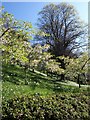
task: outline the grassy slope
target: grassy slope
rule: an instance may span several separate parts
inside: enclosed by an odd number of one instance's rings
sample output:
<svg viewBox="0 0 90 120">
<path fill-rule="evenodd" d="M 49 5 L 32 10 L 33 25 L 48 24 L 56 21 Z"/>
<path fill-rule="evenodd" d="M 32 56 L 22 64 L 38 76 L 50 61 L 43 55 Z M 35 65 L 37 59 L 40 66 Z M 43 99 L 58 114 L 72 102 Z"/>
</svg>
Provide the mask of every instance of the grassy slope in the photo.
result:
<svg viewBox="0 0 90 120">
<path fill-rule="evenodd" d="M 72 93 L 87 91 L 87 88 L 86 87 L 82 87 L 79 89 L 75 82 L 75 86 L 73 82 L 73 85 L 72 82 L 68 81 L 68 83 L 58 82 L 54 82 L 57 80 L 51 80 L 53 79 L 44 75 L 42 75 L 37 72 L 27 71 L 26 74 L 24 69 L 19 67 L 20 66 L 12 66 L 4 65 L 3 68 L 3 73 L 4 73 L 3 77 L 3 81 L 2 85 L 3 90 L 2 94 L 3 96 L 3 100 L 8 100 L 8 99 L 16 96 L 33 94 L 38 93 L 44 96 L 46 96 L 46 95 L 55 93 L 60 92 L 74 92 Z"/>
</svg>

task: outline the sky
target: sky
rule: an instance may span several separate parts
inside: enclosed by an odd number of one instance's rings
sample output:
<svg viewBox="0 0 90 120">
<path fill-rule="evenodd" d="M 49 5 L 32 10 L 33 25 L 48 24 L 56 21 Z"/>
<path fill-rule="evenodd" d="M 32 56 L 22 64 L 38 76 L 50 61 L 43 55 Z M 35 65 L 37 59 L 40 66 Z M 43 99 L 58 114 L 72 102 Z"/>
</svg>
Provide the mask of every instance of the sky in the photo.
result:
<svg viewBox="0 0 90 120">
<path fill-rule="evenodd" d="M 48 4 L 48 2 L 4 2 L 1 4 L 5 7 L 5 11 L 7 11 L 12 14 L 13 14 L 15 18 L 19 20 L 23 20 L 31 22 L 34 27 L 36 27 L 37 20 L 39 16 L 38 17 L 38 12 L 41 11 L 44 6 Z M 76 9 L 77 10 L 80 17 L 83 21 L 87 23 L 88 21 L 88 2 L 70 2 L 70 4 L 74 5 Z M 58 3 L 57 1 L 59 0 L 56 0 L 56 4 Z"/>
<path fill-rule="evenodd" d="M 73 2 L 88 2 L 90 0 L 0 0 L 0 1 L 11 2 L 11 1 L 14 2 L 23 2 L 21 1 L 29 2 L 27 1 L 32 2 L 57 2 L 55 1 L 61 2 L 59 1 L 68 2 L 66 1 Z"/>
</svg>

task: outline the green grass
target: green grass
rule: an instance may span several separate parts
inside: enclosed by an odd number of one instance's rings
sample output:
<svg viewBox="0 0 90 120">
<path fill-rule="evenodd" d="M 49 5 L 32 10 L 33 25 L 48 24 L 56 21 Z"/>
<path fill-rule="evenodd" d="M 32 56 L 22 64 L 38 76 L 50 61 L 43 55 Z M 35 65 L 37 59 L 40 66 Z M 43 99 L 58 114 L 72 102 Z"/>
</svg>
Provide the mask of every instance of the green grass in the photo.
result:
<svg viewBox="0 0 90 120">
<path fill-rule="evenodd" d="M 31 89 L 33 88 L 28 85 L 16 85 L 10 82 L 3 82 L 3 100 L 4 100 L 15 97 L 16 96 L 27 95 L 31 95 L 36 93 L 40 93 L 42 95 L 46 95 L 54 93 L 52 92 L 54 91 L 49 90 L 45 88 L 43 88 L 43 89 L 39 87 L 35 87 L 35 89 Z"/>
<path fill-rule="evenodd" d="M 5 101 L 16 96 L 26 95 L 30 95 L 38 93 L 43 96 L 45 96 L 51 94 L 63 92 L 70 93 L 68 92 L 72 93 L 85 92 L 87 91 L 87 87 L 81 87 L 79 90 L 78 86 L 75 86 L 73 82 L 73 85 L 72 82 L 69 81 L 65 82 L 56 82 L 56 80 L 41 73 L 36 71 L 34 72 L 28 70 L 25 72 L 24 68 L 19 67 L 19 66 L 3 65 L 3 80 L 2 84 L 3 92 L 2 91 L 3 100 L 5 100 Z"/>
</svg>

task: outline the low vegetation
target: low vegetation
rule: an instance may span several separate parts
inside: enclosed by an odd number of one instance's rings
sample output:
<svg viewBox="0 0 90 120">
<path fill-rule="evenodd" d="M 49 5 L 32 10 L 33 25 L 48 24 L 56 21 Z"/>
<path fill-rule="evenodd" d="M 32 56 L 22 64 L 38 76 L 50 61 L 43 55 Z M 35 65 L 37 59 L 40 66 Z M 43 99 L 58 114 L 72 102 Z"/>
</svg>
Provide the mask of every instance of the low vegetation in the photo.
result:
<svg viewBox="0 0 90 120">
<path fill-rule="evenodd" d="M 77 94 L 73 93 L 75 94 L 59 94 L 47 96 L 48 97 L 43 97 L 38 94 L 31 96 L 27 96 L 17 97 L 13 99 L 11 99 L 5 104 L 3 104 L 3 115 L 2 119 L 5 120 L 38 120 L 71 120 L 81 119 L 82 120 L 89 120 L 89 108 L 88 103 L 89 105 L 89 99 L 87 94 Z"/>
</svg>

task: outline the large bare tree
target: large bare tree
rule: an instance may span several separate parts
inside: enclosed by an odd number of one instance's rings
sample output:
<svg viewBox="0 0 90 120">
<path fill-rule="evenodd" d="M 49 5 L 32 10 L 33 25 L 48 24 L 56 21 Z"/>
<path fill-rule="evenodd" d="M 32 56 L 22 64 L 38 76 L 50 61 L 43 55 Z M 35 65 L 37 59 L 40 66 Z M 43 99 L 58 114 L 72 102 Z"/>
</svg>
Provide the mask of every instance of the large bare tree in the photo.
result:
<svg viewBox="0 0 90 120">
<path fill-rule="evenodd" d="M 84 37 L 86 33 L 85 28 L 85 26 L 78 16 L 78 14 L 74 7 L 74 6 L 71 5 L 67 3 L 61 3 L 59 4 L 50 4 L 45 6 L 39 13 L 40 16 L 38 20 L 38 26 L 40 30 L 47 34 L 48 35 L 41 37 L 43 36 L 38 35 L 35 37 L 39 40 L 45 41 L 46 43 L 50 44 L 50 50 L 55 56 L 59 56 L 63 55 L 68 56 L 73 56 L 77 54 L 74 52 L 85 45 L 83 39 L 83 35 Z"/>
</svg>

